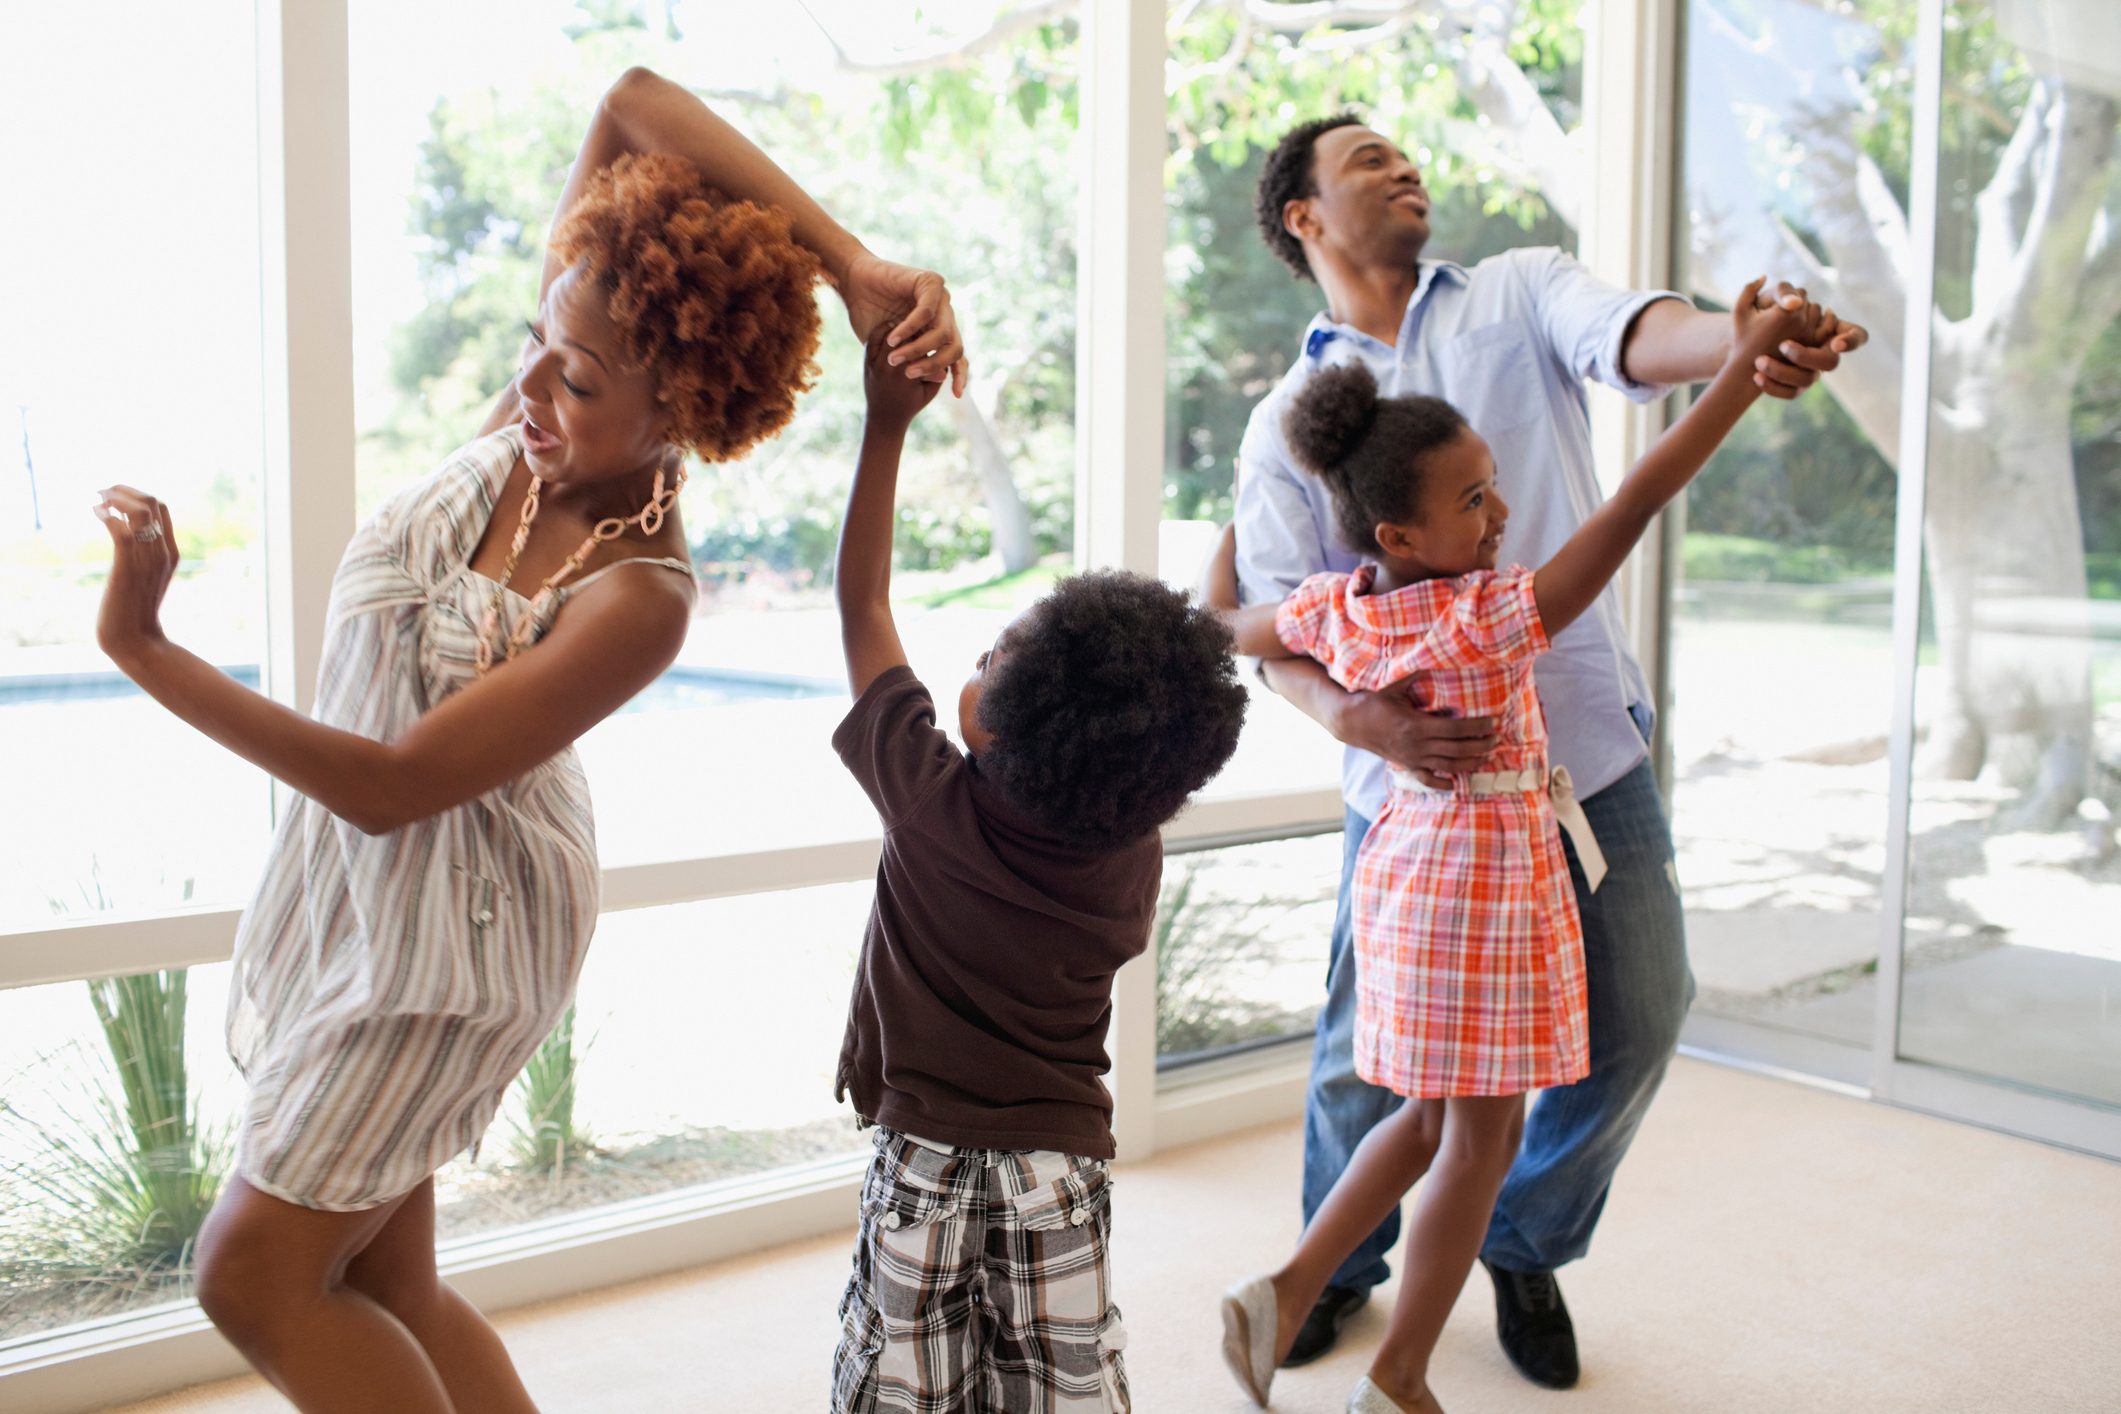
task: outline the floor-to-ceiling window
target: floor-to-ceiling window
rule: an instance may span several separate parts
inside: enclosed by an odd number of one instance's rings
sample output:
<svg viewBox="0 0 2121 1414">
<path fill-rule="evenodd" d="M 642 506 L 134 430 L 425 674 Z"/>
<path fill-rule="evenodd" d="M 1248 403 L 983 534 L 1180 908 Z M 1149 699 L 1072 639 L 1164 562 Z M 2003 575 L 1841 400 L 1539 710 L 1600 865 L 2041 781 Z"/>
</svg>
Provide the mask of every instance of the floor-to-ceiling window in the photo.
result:
<svg viewBox="0 0 2121 1414">
<path fill-rule="evenodd" d="M 1674 806 L 1697 979 L 1696 1040 L 1869 1086 L 1883 1096 L 2110 1150 L 2121 1093 L 2121 958 L 2112 919 L 2121 897 L 2121 620 L 2113 565 L 2121 540 L 2121 227 L 2121 36 L 2112 7 L 2080 0 L 1819 7 L 1780 0 L 1692 0 L 1685 15 L 1682 243 L 1688 284 L 1709 299 L 1764 269 L 1807 284 L 1873 336 L 1816 394 L 1753 414 L 1689 493 L 1672 619 Z"/>
<path fill-rule="evenodd" d="M 1504 3 L 1441 13 L 1417 4 L 1325 16 L 1307 7 L 1214 0 L 1171 8 L 1167 29 L 1166 429 L 1159 561 L 1166 578 L 1191 586 L 1217 531 L 1232 515 L 1238 448 L 1252 409 L 1285 374 L 1322 299 L 1317 285 L 1297 278 L 1264 244 L 1253 202 L 1264 157 L 1289 127 L 1346 110 L 1398 141 L 1421 167 L 1435 201 L 1428 255 L 1469 265 L 1501 250 L 1534 243 L 1574 249 L 1584 193 L 1578 175 L 1583 141 L 1583 37 L 1577 4 Z M 1184 857 L 1167 870 L 1160 975 L 1164 998 L 1158 1048 L 1166 1068 L 1230 1048 L 1308 1035 L 1322 992 L 1342 845 L 1338 834 Z M 1339 748 L 1319 726 L 1257 683 L 1244 741 L 1214 792 L 1337 786 Z"/>
<path fill-rule="evenodd" d="M 1904 1059 L 2021 1089 L 2121 1106 L 2121 681 L 2121 10 L 2089 0 L 2024 0 L 1946 8 L 1938 123 L 1935 277 L 1928 368 L 1930 407 L 1921 544 L 1922 616 L 1913 692 L 1915 749 L 1906 880 L 1908 907 L 1896 1050 Z"/>
</svg>

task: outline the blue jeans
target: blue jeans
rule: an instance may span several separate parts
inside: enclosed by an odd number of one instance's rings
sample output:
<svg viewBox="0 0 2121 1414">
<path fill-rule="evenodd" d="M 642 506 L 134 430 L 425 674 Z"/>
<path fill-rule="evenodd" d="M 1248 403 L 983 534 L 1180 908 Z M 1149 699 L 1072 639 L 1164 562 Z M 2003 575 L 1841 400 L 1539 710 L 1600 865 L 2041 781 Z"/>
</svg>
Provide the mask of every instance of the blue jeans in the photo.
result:
<svg viewBox="0 0 2121 1414">
<path fill-rule="evenodd" d="M 1652 769 L 1647 762 L 1582 803 L 1609 867 L 1597 894 L 1587 891 L 1573 848 L 1563 836 L 1583 923 L 1590 1037 L 1590 1073 L 1573 1085 L 1543 1091 L 1528 1114 L 1521 1151 L 1502 1188 L 1481 1255 L 1496 1266 L 1518 1271 L 1550 1271 L 1585 1254 L 1615 1173 L 1661 1082 L 1693 994 L 1669 827 Z M 1358 1078 L 1351 1058 L 1356 1005 L 1350 898 L 1355 859 L 1371 821 L 1347 811 L 1343 869 L 1329 962 L 1327 1000 L 1318 1017 L 1305 1122 L 1303 1205 L 1307 1225 L 1370 1128 L 1398 1107 L 1400 1096 Z M 1396 1209 L 1343 1263 L 1330 1284 L 1365 1292 L 1388 1277 L 1385 1255 L 1399 1238 L 1400 1216 Z"/>
</svg>

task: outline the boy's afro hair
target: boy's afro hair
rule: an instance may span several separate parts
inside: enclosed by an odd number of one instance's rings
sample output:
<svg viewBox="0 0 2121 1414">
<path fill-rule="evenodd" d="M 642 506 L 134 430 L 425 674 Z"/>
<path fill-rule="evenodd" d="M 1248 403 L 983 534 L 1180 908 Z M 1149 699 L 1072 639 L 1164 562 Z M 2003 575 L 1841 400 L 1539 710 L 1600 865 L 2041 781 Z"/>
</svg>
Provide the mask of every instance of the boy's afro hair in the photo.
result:
<svg viewBox="0 0 2121 1414">
<path fill-rule="evenodd" d="M 1219 619 L 1158 580 L 1122 571 L 1100 570 L 1067 577 L 1012 629 L 1008 650 L 980 696 L 978 720 L 996 739 L 978 758 L 980 768 L 1012 803 L 1064 838 L 1084 847 L 1111 848 L 1134 842 L 1175 815 L 1189 796 L 1222 769 L 1236 746 L 1248 699 L 1235 667 L 1232 636 Z"/>
<path fill-rule="evenodd" d="M 671 415 L 671 438 L 710 462 L 733 460 L 782 429 L 793 416 L 797 396 L 812 384 L 821 323 L 814 290 L 821 268 L 817 257 L 794 240 L 790 215 L 754 202 L 726 200 L 687 160 L 666 154 L 628 154 L 594 175 L 555 233 L 554 251 L 562 261 L 601 283 L 610 315 L 624 342 L 621 360 L 634 370 L 653 369 L 659 401 Z"/>
<path fill-rule="evenodd" d="M 1287 203 L 1318 194 L 1314 171 L 1314 146 L 1319 137 L 1330 130 L 1362 123 L 1361 117 L 1350 110 L 1306 122 L 1284 133 L 1264 161 L 1255 194 L 1255 214 L 1264 242 L 1301 279 L 1316 282 L 1300 241 L 1284 227 L 1283 214 Z"/>
</svg>

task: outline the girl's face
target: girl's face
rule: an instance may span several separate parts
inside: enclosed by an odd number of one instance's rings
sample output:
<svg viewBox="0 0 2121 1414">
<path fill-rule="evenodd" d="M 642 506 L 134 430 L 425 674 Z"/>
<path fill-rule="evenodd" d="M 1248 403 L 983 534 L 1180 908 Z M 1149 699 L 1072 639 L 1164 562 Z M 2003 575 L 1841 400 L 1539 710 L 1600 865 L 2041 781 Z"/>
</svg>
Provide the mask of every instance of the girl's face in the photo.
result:
<svg viewBox="0 0 2121 1414">
<path fill-rule="evenodd" d="M 1424 468 L 1420 519 L 1405 524 L 1381 523 L 1375 528 L 1380 547 L 1390 560 L 1401 562 L 1393 568 L 1419 571 L 1402 577 L 1452 577 L 1497 566 L 1509 509 L 1497 488 L 1492 454 L 1484 440 L 1467 427 L 1456 439 L 1430 453 Z"/>
<path fill-rule="evenodd" d="M 666 427 L 651 370 L 628 371 L 622 365 L 620 334 L 606 310 L 602 292 L 574 266 L 556 277 L 529 328 L 516 386 L 524 418 L 525 457 L 532 471 L 550 484 L 579 487 L 628 476 L 660 462 L 667 448 Z"/>
</svg>

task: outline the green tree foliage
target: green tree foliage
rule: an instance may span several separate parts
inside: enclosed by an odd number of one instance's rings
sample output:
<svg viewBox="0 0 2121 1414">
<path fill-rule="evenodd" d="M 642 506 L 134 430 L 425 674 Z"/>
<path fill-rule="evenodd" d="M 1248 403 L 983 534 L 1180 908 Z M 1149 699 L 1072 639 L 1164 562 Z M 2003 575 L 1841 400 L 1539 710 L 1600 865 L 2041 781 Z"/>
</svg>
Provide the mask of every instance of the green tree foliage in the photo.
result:
<svg viewBox="0 0 2121 1414">
<path fill-rule="evenodd" d="M 1072 21 L 1042 27 L 1008 50 L 866 85 L 852 105 L 784 88 L 702 95 L 778 160 L 841 221 L 880 253 L 934 265 L 948 272 L 976 368 L 972 399 L 1008 456 L 1038 550 L 1065 550 L 1073 539 L 1075 33 Z M 515 367 L 553 205 L 598 92 L 629 63 L 658 63 L 657 41 L 632 5 L 584 6 L 569 69 L 520 94 L 473 87 L 438 100 L 421 146 L 408 219 L 428 305 L 391 335 L 388 411 L 363 437 L 363 485 L 371 500 L 427 470 L 474 429 Z M 828 294 L 819 380 L 791 429 L 744 462 L 707 469 L 687 496 L 695 557 L 734 576 L 765 570 L 808 583 L 827 567 L 862 413 L 858 351 L 836 303 Z M 917 425 L 905 476 L 899 546 L 910 568 L 941 568 L 987 553 L 993 540 L 977 482 L 949 416 L 932 415 Z"/>
</svg>

